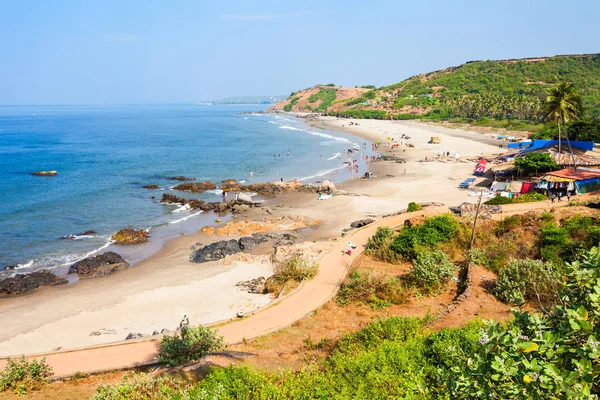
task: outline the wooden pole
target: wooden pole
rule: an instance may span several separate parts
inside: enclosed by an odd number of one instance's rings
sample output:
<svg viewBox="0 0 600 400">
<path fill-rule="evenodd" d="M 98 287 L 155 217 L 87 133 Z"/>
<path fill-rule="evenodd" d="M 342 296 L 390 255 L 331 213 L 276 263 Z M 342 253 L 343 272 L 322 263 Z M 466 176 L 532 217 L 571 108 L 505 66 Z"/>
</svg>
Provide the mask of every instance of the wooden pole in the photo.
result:
<svg viewBox="0 0 600 400">
<path fill-rule="evenodd" d="M 476 226 L 479 214 L 481 202 L 483 197 L 483 191 L 481 191 L 480 194 L 478 202 L 474 221 L 473 226 L 470 243 L 469 250 L 471 250 L 473 246 L 474 242 Z"/>
</svg>

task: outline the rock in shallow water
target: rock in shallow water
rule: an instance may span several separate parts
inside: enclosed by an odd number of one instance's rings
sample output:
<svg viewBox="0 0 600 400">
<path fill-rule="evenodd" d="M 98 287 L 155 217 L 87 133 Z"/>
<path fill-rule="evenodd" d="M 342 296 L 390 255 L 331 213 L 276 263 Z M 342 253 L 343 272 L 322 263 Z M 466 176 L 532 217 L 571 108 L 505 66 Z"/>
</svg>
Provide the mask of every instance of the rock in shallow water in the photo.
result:
<svg viewBox="0 0 600 400">
<path fill-rule="evenodd" d="M 208 181 L 203 181 L 205 182 L 200 182 L 186 183 L 175 186 L 173 189 L 174 190 L 184 191 L 199 192 L 216 189 L 216 184 L 212 182 Z"/>
<path fill-rule="evenodd" d="M 147 242 L 149 234 L 146 230 L 123 229 L 113 235 L 111 239 L 115 241 L 118 244 L 137 244 Z"/>
<path fill-rule="evenodd" d="M 112 252 L 107 252 L 103 254 L 93 257 L 86 258 L 70 266 L 68 273 L 70 274 L 77 273 L 80 279 L 86 279 L 104 276 L 129 267 L 129 265 L 119 254 Z"/>
<path fill-rule="evenodd" d="M 13 277 L 7 278 L 0 280 L 0 293 L 11 294 L 20 294 L 30 292 L 41 286 L 52 286 L 62 284 L 66 284 L 67 280 L 59 277 L 47 270 L 41 270 L 28 274 L 18 274 Z"/>
</svg>

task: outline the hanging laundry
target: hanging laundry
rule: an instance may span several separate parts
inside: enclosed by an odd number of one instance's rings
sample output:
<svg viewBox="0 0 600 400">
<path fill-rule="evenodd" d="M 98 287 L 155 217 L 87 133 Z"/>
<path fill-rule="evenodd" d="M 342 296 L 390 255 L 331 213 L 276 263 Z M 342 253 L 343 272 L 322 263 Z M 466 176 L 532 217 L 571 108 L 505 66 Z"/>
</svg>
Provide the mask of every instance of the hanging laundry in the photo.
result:
<svg viewBox="0 0 600 400">
<path fill-rule="evenodd" d="M 511 187 L 511 192 L 516 193 L 520 193 L 522 186 L 522 182 L 512 182 Z"/>
<path fill-rule="evenodd" d="M 531 182 L 523 182 L 520 193 L 523 194 L 528 193 L 530 189 L 531 186 Z"/>
</svg>

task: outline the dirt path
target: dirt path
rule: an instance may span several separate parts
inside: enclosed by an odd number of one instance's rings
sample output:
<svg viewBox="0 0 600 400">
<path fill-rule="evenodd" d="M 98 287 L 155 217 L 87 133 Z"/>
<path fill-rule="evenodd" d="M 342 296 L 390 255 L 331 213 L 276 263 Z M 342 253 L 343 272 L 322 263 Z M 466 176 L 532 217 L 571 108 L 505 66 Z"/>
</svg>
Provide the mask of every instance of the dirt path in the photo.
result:
<svg viewBox="0 0 600 400">
<path fill-rule="evenodd" d="M 233 344 L 278 330 L 290 325 L 324 304 L 334 296 L 341 282 L 345 278 L 348 267 L 361 251 L 355 252 L 351 258 L 344 254 L 348 239 L 362 249 L 369 237 L 373 235 L 377 227 L 402 225 L 406 219 L 422 215 L 431 216 L 448 210 L 446 208 L 438 207 L 412 213 L 403 214 L 383 219 L 355 231 L 349 236 L 339 240 L 320 260 L 319 272 L 314 279 L 305 283 L 301 289 L 266 308 L 245 319 L 228 323 L 218 328 L 219 333 L 224 336 L 226 343 Z M 78 372 L 91 373 L 144 365 L 155 362 L 160 338 L 156 338 L 149 340 L 131 341 L 74 350 L 32 355 L 28 357 L 37 358 L 46 357 L 46 361 L 53 369 L 55 378 L 66 377 Z M 0 369 L 4 369 L 5 361 L 0 359 Z"/>
</svg>

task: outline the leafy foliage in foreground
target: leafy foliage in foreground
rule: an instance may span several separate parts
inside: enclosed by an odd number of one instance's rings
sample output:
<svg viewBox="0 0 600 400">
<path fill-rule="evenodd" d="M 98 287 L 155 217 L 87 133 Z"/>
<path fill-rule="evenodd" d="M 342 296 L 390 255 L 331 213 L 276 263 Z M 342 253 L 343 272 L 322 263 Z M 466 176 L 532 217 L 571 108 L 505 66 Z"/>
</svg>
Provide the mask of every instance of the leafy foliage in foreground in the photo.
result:
<svg viewBox="0 0 600 400">
<path fill-rule="evenodd" d="M 52 375 L 52 368 L 46 363 L 45 358 L 38 360 L 28 360 L 22 357 L 20 359 L 8 358 L 6 366 L 4 370 L 0 372 L 0 392 L 11 390 L 20 395 L 26 395 L 28 391 L 35 390 L 39 390 L 42 385 L 48 382 L 48 378 Z"/>
<path fill-rule="evenodd" d="M 450 280 L 454 274 L 456 267 L 453 263 L 449 261 L 445 253 L 439 250 L 435 251 L 423 251 L 418 254 L 410 270 L 408 279 L 415 286 L 425 289 L 426 292 L 434 292 L 438 290 Z"/>
<path fill-rule="evenodd" d="M 595 248 L 585 254 L 580 261 L 567 266 L 566 277 L 558 305 L 548 315 L 537 315 L 519 311 L 513 311 L 515 319 L 511 327 L 506 328 L 494 323 L 489 323 L 479 339 L 481 346 L 474 355 L 460 351 L 453 352 L 462 361 L 452 367 L 449 376 L 451 395 L 456 398 L 495 398 L 528 399 L 532 398 L 595 399 L 600 392 L 598 377 L 600 373 L 600 352 L 598 339 L 600 335 L 600 255 Z"/>
<path fill-rule="evenodd" d="M 198 326 L 194 327 L 188 327 L 184 328 L 173 336 L 167 335 L 163 336 L 158 355 L 159 361 L 173 367 L 197 360 L 211 352 L 216 351 L 224 347 L 224 342 L 222 337 L 217 335 L 210 327 L 204 326 Z"/>
</svg>

